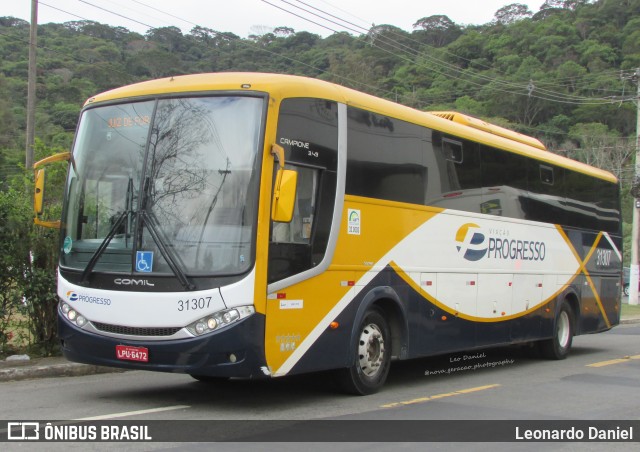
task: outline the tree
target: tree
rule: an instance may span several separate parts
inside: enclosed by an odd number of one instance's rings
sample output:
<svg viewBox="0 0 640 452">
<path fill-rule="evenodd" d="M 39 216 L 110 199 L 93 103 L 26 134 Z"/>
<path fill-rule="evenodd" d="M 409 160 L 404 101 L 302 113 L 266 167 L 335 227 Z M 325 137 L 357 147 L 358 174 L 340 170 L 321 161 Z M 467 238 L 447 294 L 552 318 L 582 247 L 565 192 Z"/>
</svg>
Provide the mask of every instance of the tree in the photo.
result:
<svg viewBox="0 0 640 452">
<path fill-rule="evenodd" d="M 14 187 L 0 191 L 0 245 L 3 251 L 0 255 L 0 300 L 0 353 L 7 354 L 7 343 L 10 339 L 9 328 L 15 315 L 22 303 L 23 276 L 28 268 L 29 244 L 29 237 L 28 226 L 30 218 L 28 205 L 25 201 L 23 185 L 17 191 Z"/>
<path fill-rule="evenodd" d="M 168 27 L 152 28 L 147 33 L 147 37 L 150 41 L 159 43 L 166 48 L 169 53 L 180 52 L 185 50 L 186 41 L 180 29 L 174 26 L 170 26 Z"/>
<path fill-rule="evenodd" d="M 622 179 L 624 172 L 625 166 L 629 164 L 632 156 L 635 153 L 633 140 L 621 138 L 617 132 L 609 129 L 606 124 L 598 123 L 579 123 L 570 128 L 569 133 L 569 137 L 573 142 L 574 148 L 569 150 L 569 155 L 574 158 L 589 164 L 606 170 L 611 172 L 619 178 Z"/>
<path fill-rule="evenodd" d="M 155 50 L 138 52 L 134 57 L 128 59 L 127 64 L 127 70 L 131 72 L 134 76 L 141 77 L 145 77 L 158 78 L 171 75 L 176 75 L 182 72 L 180 59 L 178 55 L 169 53 L 160 49 Z"/>
<path fill-rule="evenodd" d="M 460 27 L 453 22 L 447 15 L 433 15 L 432 16 L 421 18 L 413 24 L 413 28 L 423 30 L 418 36 L 426 43 L 435 47 L 441 47 L 452 42 L 460 36 L 461 32 Z"/>
<path fill-rule="evenodd" d="M 55 229 L 40 228 L 34 226 L 31 217 L 31 199 L 22 196 L 21 206 L 26 206 L 26 214 L 29 220 L 23 223 L 21 229 L 26 232 L 28 253 L 25 258 L 26 262 L 24 271 L 19 279 L 24 299 L 21 310 L 29 319 L 28 325 L 31 335 L 32 345 L 38 347 L 39 354 L 47 356 L 56 352 L 58 346 L 56 334 L 57 330 L 57 310 L 58 300 L 56 288 L 56 272 L 59 254 L 59 231 Z M 47 214 L 52 218 L 60 218 L 62 211 L 62 199 L 66 176 L 66 165 L 52 165 L 47 168 L 47 195 L 45 199 Z M 63 149 L 56 149 L 45 146 L 40 140 L 36 140 L 34 148 L 36 159 L 40 159 L 64 151 Z M 19 186 L 24 187 L 24 179 Z"/>
<path fill-rule="evenodd" d="M 455 104 L 455 110 L 476 117 L 481 117 L 487 115 L 487 110 L 483 102 L 474 99 L 469 96 L 463 96 L 456 99 Z"/>
<path fill-rule="evenodd" d="M 531 17 L 532 13 L 526 5 L 518 3 L 512 3 L 501 8 L 497 10 L 494 16 L 496 23 L 505 25 L 513 23 L 522 19 Z"/>
<path fill-rule="evenodd" d="M 287 37 L 291 35 L 295 34 L 295 32 L 293 28 L 287 27 L 277 27 L 273 30 L 273 34 L 278 37 Z"/>
</svg>

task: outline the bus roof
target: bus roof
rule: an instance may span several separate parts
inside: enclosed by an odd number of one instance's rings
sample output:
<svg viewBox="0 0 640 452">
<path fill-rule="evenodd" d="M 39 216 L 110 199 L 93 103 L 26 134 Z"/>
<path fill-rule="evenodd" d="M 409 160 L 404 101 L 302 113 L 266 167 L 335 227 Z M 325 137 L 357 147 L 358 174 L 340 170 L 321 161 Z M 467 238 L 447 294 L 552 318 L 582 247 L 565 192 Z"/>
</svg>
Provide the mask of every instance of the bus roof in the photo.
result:
<svg viewBox="0 0 640 452">
<path fill-rule="evenodd" d="M 147 81 L 121 87 L 97 95 L 86 101 L 85 106 L 103 102 L 176 93 L 197 93 L 223 90 L 264 92 L 279 100 L 294 97 L 324 98 L 434 129 L 451 135 L 470 140 L 518 154 L 528 156 L 544 162 L 566 168 L 608 181 L 617 183 L 617 178 L 611 173 L 547 151 L 543 144 L 537 139 L 455 112 L 424 112 L 329 82 L 305 77 L 279 74 L 223 72 L 177 76 Z"/>
</svg>

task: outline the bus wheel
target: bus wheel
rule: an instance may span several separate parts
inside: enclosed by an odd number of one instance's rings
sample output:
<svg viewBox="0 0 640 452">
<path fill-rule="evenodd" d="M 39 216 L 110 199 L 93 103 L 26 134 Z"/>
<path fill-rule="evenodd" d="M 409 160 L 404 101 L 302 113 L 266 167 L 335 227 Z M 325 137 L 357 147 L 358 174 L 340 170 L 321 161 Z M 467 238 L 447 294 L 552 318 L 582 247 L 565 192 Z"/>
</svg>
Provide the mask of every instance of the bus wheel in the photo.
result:
<svg viewBox="0 0 640 452">
<path fill-rule="evenodd" d="M 380 310 L 374 307 L 366 313 L 357 331 L 354 362 L 352 366 L 344 370 L 342 376 L 342 386 L 347 392 L 358 395 L 366 395 L 375 393 L 381 388 L 386 380 L 390 368 L 391 348 L 391 338 L 389 328 Z"/>
<path fill-rule="evenodd" d="M 574 318 L 572 308 L 565 302 L 563 302 L 555 322 L 554 334 L 552 338 L 544 341 L 540 341 L 540 349 L 541 355 L 545 358 L 559 360 L 566 358 L 570 350 L 574 333 Z"/>
<path fill-rule="evenodd" d="M 199 382 L 212 384 L 215 383 L 222 383 L 227 381 L 230 379 L 227 377 L 219 377 L 203 375 L 197 375 L 191 374 L 190 376 Z"/>
</svg>

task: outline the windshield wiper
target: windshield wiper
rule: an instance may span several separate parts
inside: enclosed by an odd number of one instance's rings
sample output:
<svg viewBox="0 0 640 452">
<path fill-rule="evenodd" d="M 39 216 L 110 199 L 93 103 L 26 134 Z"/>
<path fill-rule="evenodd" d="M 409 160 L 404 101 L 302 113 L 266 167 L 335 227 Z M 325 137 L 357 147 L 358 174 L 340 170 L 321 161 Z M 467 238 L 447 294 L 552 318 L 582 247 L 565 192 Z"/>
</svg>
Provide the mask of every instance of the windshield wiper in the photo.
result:
<svg viewBox="0 0 640 452">
<path fill-rule="evenodd" d="M 161 236 L 161 232 L 158 226 L 158 222 L 154 214 L 149 210 L 148 205 L 150 197 L 150 178 L 146 177 L 144 183 L 142 194 L 141 206 L 140 210 L 137 214 L 139 220 L 138 225 L 139 243 L 141 243 L 143 226 L 146 225 L 152 238 L 156 244 L 161 254 L 180 283 L 188 292 L 197 289 L 188 279 L 183 269 L 184 265 L 176 254 L 170 248 L 165 245 L 165 241 Z"/>
<path fill-rule="evenodd" d="M 164 240 L 161 238 L 157 220 L 153 214 L 143 210 L 142 213 L 143 224 L 147 226 L 150 234 L 157 246 L 161 254 L 164 258 L 172 271 L 186 291 L 192 291 L 196 288 L 188 279 L 183 269 L 183 264 L 179 259 L 179 258 L 170 248 L 166 246 Z"/>
<path fill-rule="evenodd" d="M 192 291 L 196 289 L 195 285 L 189 281 L 183 269 L 184 266 L 172 250 L 165 245 L 165 241 L 162 239 L 157 220 L 153 214 L 147 211 L 147 193 L 149 186 L 149 181 L 147 178 L 143 192 L 145 196 L 142 203 L 142 210 L 138 213 L 138 219 L 143 221 L 136 221 L 138 230 L 142 231 L 143 225 L 146 225 L 152 238 L 156 244 L 161 254 L 180 283 L 186 291 Z M 114 223 L 109 232 L 103 240 L 97 250 L 93 254 L 83 272 L 80 280 L 80 284 L 86 284 L 94 268 L 101 256 L 107 248 L 112 239 L 116 236 L 119 229 L 123 224 L 134 213 L 131 207 L 133 203 L 132 196 L 127 195 L 127 209 L 122 212 Z M 130 178 L 129 189 L 133 186 Z M 128 237 L 128 233 L 124 234 Z"/>
<path fill-rule="evenodd" d="M 80 280 L 80 284 L 86 283 L 97 262 L 108 246 L 111 241 L 115 236 L 125 220 L 128 220 L 133 212 L 132 210 L 133 202 L 133 181 L 131 177 L 129 177 L 127 187 L 126 202 L 125 209 L 116 220 L 109 232 L 103 240 L 98 248 L 92 255 L 83 272 Z M 125 243 L 127 242 L 129 234 L 130 223 L 125 226 Z"/>
<path fill-rule="evenodd" d="M 93 269 L 100 257 L 106 249 L 111 241 L 115 236 L 120 227 L 131 212 L 130 210 L 124 210 L 121 214 L 116 221 L 107 235 L 101 243 L 97 250 L 93 254 L 82 274 L 80 281 L 81 284 L 87 282 L 90 275 Z"/>
</svg>

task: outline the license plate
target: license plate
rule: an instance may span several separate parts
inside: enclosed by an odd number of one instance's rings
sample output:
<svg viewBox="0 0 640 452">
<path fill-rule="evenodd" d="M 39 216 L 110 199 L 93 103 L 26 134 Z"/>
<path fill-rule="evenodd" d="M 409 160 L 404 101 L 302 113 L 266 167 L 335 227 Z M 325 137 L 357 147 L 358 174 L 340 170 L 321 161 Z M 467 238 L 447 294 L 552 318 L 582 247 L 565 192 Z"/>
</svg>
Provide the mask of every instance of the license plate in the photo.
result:
<svg viewBox="0 0 640 452">
<path fill-rule="evenodd" d="M 138 347 L 122 345 L 116 345 L 116 351 L 117 359 L 122 360 L 126 360 L 144 362 L 148 362 L 148 349 L 144 347 Z"/>
</svg>

